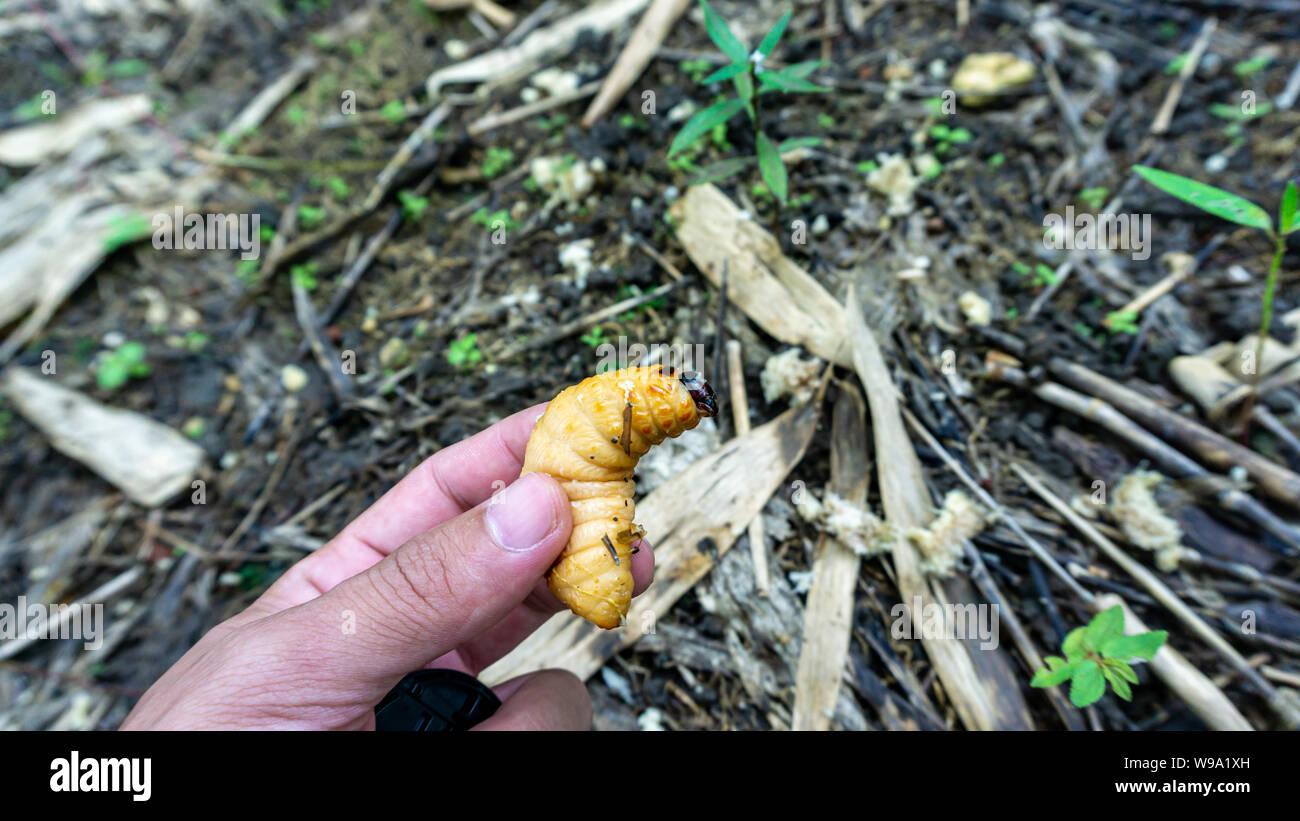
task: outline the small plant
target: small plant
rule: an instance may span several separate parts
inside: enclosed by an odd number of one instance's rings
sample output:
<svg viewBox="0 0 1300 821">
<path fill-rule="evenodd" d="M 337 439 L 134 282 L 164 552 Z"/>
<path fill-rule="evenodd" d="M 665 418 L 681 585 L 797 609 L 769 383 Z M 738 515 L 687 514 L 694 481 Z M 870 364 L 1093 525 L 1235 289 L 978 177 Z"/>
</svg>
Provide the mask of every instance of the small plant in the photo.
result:
<svg viewBox="0 0 1300 821">
<path fill-rule="evenodd" d="M 108 231 L 103 240 L 103 246 L 105 254 L 110 254 L 122 247 L 133 243 L 151 234 L 153 229 L 150 220 L 138 212 L 132 212 L 128 214 L 115 217 L 109 222 Z"/>
<path fill-rule="evenodd" d="M 345 200 L 351 195 L 351 188 L 341 177 L 333 176 L 328 179 L 326 183 L 333 197 L 337 200 Z"/>
<path fill-rule="evenodd" d="M 1031 682 L 1031 686 L 1040 688 L 1053 687 L 1070 680 L 1070 699 L 1077 707 L 1085 707 L 1096 702 L 1105 694 L 1107 681 L 1120 699 L 1131 701 L 1131 685 L 1139 681 L 1129 662 L 1135 657 L 1150 660 L 1165 642 L 1168 635 L 1166 631 L 1155 631 L 1134 635 L 1124 635 L 1124 609 L 1117 605 L 1096 615 L 1089 624 L 1071 631 L 1062 642 L 1063 658 L 1056 656 L 1046 657 L 1047 669 L 1038 669 Z"/>
<path fill-rule="evenodd" d="M 482 167 L 482 172 L 485 178 L 492 179 L 499 176 L 509 170 L 514 160 L 514 152 L 509 149 L 489 146 Z"/>
<path fill-rule="evenodd" d="M 969 130 L 960 127 L 954 128 L 941 124 L 936 124 L 929 129 L 929 135 L 935 142 L 935 154 L 942 157 L 948 155 L 952 150 L 953 145 L 962 144 L 970 142 L 973 136 Z"/>
<path fill-rule="evenodd" d="M 823 92 L 827 90 L 805 79 L 820 65 L 819 61 L 796 63 L 779 70 L 764 69 L 763 64 L 782 38 L 793 12 L 788 10 L 752 52 L 741 42 L 705 0 L 700 1 L 709 38 L 733 62 L 698 81 L 703 85 L 731 80 L 738 96 L 729 99 L 725 98 L 692 116 L 675 138 L 667 154 L 670 159 L 725 124 L 742 111 L 747 113 L 756 135 L 757 160 L 761 177 L 769 190 L 784 205 L 788 194 L 788 176 L 781 155 L 781 148 L 764 132 L 759 102 L 762 95 L 777 92 Z M 736 165 L 727 169 L 727 176 L 740 170 L 744 166 Z"/>
<path fill-rule="evenodd" d="M 1138 333 L 1139 329 L 1137 322 L 1140 314 L 1135 310 L 1109 312 L 1103 321 L 1103 325 L 1116 332 L 1134 335 Z"/>
<path fill-rule="evenodd" d="M 1033 286 L 1039 288 L 1056 284 L 1057 280 L 1054 269 L 1042 262 L 1032 268 L 1023 262 L 1014 262 L 1012 268 L 1015 272 L 1023 277 L 1029 278 Z"/>
<path fill-rule="evenodd" d="M 1134 167 L 1135 173 L 1160 190 L 1226 221 L 1263 231 L 1274 243 L 1274 255 L 1266 276 L 1255 361 L 1261 362 L 1263 345 L 1271 327 L 1278 275 L 1286 248 L 1285 236 L 1300 228 L 1300 221 L 1297 217 L 1300 210 L 1300 191 L 1294 181 L 1288 182 L 1280 204 L 1276 225 L 1266 210 L 1251 201 L 1227 191 L 1173 173 L 1139 165 Z"/>
<path fill-rule="evenodd" d="M 404 104 L 399 100 L 391 100 L 380 109 L 381 116 L 388 121 L 395 124 L 403 122 L 406 118 L 406 109 Z"/>
<path fill-rule="evenodd" d="M 446 353 L 448 363 L 461 370 L 467 370 L 483 360 L 483 354 L 476 346 L 476 334 L 469 333 L 449 344 Z"/>
<path fill-rule="evenodd" d="M 238 279 L 247 284 L 251 284 L 257 281 L 257 276 L 260 264 L 260 258 L 241 260 L 237 263 L 235 272 Z"/>
<path fill-rule="evenodd" d="M 152 371 L 145 361 L 145 347 L 141 342 L 128 341 L 123 343 L 100 362 L 96 371 L 96 381 L 98 386 L 105 391 L 113 391 L 123 386 L 132 378 L 147 378 Z"/>
<path fill-rule="evenodd" d="M 183 340 L 183 348 L 190 353 L 200 353 L 206 348 L 210 341 L 210 337 L 205 333 L 194 331 L 190 331 L 185 336 Z"/>
<path fill-rule="evenodd" d="M 1096 211 L 1103 207 L 1110 190 L 1104 187 L 1085 188 L 1079 192 L 1078 197 L 1079 201 L 1092 210 Z"/>
<path fill-rule="evenodd" d="M 292 282 L 299 285 L 308 292 L 313 292 L 318 286 L 318 282 L 315 275 L 318 269 L 317 263 L 311 261 L 310 263 L 291 265 L 290 272 Z"/>
<path fill-rule="evenodd" d="M 301 205 L 298 209 L 298 216 L 302 229 L 309 231 L 315 228 L 325 219 L 326 213 L 325 209 L 321 207 L 306 205 Z"/>
<path fill-rule="evenodd" d="M 501 228 L 509 232 L 519 227 L 519 223 L 511 219 L 509 212 L 503 209 L 493 212 L 489 211 L 486 207 L 480 207 L 471 217 L 471 222 L 493 230 Z"/>
<path fill-rule="evenodd" d="M 702 59 L 682 61 L 679 65 L 679 69 L 690 77 L 696 84 L 702 84 L 705 77 L 709 74 L 712 64 L 708 60 Z"/>
<path fill-rule="evenodd" d="M 1236 63 L 1233 69 L 1234 73 L 1240 77 L 1246 78 L 1250 78 L 1266 69 L 1271 62 L 1271 57 L 1266 54 Z"/>
<path fill-rule="evenodd" d="M 429 203 L 427 198 L 418 195 L 408 190 L 400 190 L 397 195 L 403 211 L 403 216 L 406 221 L 415 222 L 421 218 L 427 209 Z"/>
<path fill-rule="evenodd" d="M 604 329 L 600 326 L 596 326 L 586 333 L 580 336 L 580 340 L 589 347 L 596 348 L 605 342 Z"/>
</svg>

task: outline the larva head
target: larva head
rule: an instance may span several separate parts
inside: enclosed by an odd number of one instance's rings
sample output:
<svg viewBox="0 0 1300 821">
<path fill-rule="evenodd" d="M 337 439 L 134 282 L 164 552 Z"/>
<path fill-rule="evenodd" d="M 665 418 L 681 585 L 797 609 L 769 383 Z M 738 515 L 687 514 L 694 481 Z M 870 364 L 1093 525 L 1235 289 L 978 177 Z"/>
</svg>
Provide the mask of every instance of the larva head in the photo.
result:
<svg viewBox="0 0 1300 821">
<path fill-rule="evenodd" d="M 699 373 L 691 371 L 685 371 L 678 375 L 678 379 L 690 394 L 698 412 L 703 417 L 712 417 L 717 415 L 718 411 L 716 394 L 713 389 Z"/>
</svg>

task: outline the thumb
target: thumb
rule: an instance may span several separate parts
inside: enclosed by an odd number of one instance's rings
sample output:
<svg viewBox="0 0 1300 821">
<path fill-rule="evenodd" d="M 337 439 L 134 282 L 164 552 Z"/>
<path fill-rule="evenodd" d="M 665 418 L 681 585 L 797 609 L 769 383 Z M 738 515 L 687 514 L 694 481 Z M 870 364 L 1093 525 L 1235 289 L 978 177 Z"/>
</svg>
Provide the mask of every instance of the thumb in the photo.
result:
<svg viewBox="0 0 1300 821">
<path fill-rule="evenodd" d="M 266 630 L 281 637 L 294 656 L 311 658 L 311 673 L 317 680 L 370 690 L 362 696 L 377 701 L 406 673 L 421 668 L 496 624 L 529 595 L 568 541 L 571 529 L 570 502 L 556 480 L 544 474 L 528 473 L 484 503 L 408 541 L 369 569 L 344 581 L 321 596 L 269 618 Z"/>
</svg>

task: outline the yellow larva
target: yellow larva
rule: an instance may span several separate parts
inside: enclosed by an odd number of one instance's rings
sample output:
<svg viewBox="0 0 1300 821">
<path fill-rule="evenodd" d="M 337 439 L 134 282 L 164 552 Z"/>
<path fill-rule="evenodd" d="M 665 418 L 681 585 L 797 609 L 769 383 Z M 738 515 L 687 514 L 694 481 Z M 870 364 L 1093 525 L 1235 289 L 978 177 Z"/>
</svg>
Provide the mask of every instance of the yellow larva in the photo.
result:
<svg viewBox="0 0 1300 821">
<path fill-rule="evenodd" d="M 644 366 L 603 373 L 566 388 L 552 400 L 529 438 L 522 474 L 543 471 L 558 480 L 571 501 L 573 530 L 569 543 L 547 575 L 550 590 L 575 613 L 608 630 L 619 626 L 627 615 L 632 593 L 631 546 L 644 532 L 633 522 L 635 513 L 633 471 L 640 457 L 656 444 L 694 428 L 701 418 L 717 414 L 715 393 L 699 375 L 662 366 Z"/>
</svg>

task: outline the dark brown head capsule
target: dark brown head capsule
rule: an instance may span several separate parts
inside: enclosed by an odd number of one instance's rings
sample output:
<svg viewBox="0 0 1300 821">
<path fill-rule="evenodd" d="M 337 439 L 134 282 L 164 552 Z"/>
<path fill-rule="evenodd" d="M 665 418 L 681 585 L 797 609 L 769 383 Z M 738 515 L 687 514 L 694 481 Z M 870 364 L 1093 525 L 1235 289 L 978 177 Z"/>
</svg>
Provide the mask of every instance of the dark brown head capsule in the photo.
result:
<svg viewBox="0 0 1300 821">
<path fill-rule="evenodd" d="M 716 395 L 713 389 L 701 375 L 692 371 L 687 371 L 679 374 L 678 379 L 689 392 L 700 415 L 706 417 L 712 417 L 717 415 L 718 411 Z"/>
</svg>

